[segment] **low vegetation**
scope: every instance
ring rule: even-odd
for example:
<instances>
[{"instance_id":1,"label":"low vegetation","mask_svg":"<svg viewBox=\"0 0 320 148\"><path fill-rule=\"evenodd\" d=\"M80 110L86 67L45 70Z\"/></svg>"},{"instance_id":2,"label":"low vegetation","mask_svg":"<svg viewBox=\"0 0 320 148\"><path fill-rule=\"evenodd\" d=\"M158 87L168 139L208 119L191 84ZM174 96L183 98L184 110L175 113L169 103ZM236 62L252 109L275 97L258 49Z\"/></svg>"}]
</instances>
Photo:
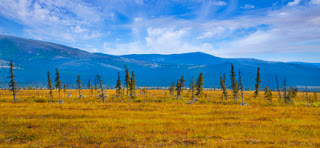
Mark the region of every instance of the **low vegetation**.
<instances>
[{"instance_id":1,"label":"low vegetation","mask_svg":"<svg viewBox=\"0 0 320 148\"><path fill-rule=\"evenodd\" d=\"M115 90L106 90L107 96L105 103L97 96L89 97L89 90L85 89L81 90L83 97L79 99L79 90L67 90L61 92L61 98L65 103L59 104L59 90L53 90L53 98L50 97L49 90L22 90L17 93L18 99L12 102L12 93L7 90L0 90L0 115L0 144L5 147L9 146L42 147L70 146L109 147L163 147L222 146L246 147L251 146L305 146L320 147L320 141L320 111L318 102L314 100L307 102L304 98L304 93L300 92L289 106L278 98L274 97L271 104L270 100L262 95L254 99L254 91L244 91L244 97L249 105L240 107L241 100L235 103L232 96L226 100L221 98L222 91L204 91L204 95L192 104L188 103L191 99L191 93L187 90L183 91L180 98L170 95L169 90L137 90L137 94L128 101L126 96L118 97ZM277 92L272 92L273 96L277 96ZM310 99L315 98L310 94Z\"/></svg>"},{"instance_id":2,"label":"low vegetation","mask_svg":"<svg viewBox=\"0 0 320 148\"><path fill-rule=\"evenodd\" d=\"M61 83L59 70L56 68L54 88L51 79L50 72L47 73L48 82L47 89L39 88L20 89L15 79L13 64L11 61L9 75L9 89L0 90L0 143L2 147L126 147L214 147L278 147L291 146L300 147L305 146L320 147L320 105L317 92L309 93L307 87L304 93L293 87L287 88L285 78L283 90L281 90L276 76L277 90L276 93L265 86L263 95L261 91L259 67L257 70L255 91L245 91L241 79L241 74L239 70L237 82L235 67L231 65L230 81L232 85L230 91L226 85L226 74L220 77L221 90L209 90L204 88L204 80L202 71L196 80L192 79L188 89L185 85L185 80L183 76L171 85L169 89L151 90L145 87L137 88L134 70L130 73L127 65L123 88L119 72L116 89L108 89L104 86L102 78L98 73L92 84L89 78L87 86L83 85L79 74L76 83L77 89L68 89L66 84Z\"/></svg>"}]
</instances>

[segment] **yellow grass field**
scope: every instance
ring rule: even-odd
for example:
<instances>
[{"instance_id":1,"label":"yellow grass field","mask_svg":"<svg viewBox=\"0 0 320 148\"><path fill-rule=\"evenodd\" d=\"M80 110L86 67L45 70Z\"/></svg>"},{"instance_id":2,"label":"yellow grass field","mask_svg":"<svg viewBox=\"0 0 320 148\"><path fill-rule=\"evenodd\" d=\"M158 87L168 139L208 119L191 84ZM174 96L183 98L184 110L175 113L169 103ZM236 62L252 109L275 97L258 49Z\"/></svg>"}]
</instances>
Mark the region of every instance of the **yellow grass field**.
<instances>
[{"instance_id":1,"label":"yellow grass field","mask_svg":"<svg viewBox=\"0 0 320 148\"><path fill-rule=\"evenodd\" d=\"M299 93L292 104L287 105L280 100L275 91L272 104L263 97L263 91L257 99L252 98L254 92L245 92L245 99L249 106L240 106L240 97L235 104L231 95L228 101L221 101L221 91L205 91L205 95L193 104L188 104L191 95L185 90L181 99L170 96L168 91L160 90L148 90L145 96L137 91L138 96L129 102L126 97L120 98L114 97L115 90L108 90L109 96L105 103L94 97L89 97L88 90L82 90L82 94L86 97L78 99L77 90L69 90L60 92L64 103L58 104L58 93L54 90L54 99L49 98L48 90L21 90L18 94L19 101L13 102L9 91L3 90L0 93L0 141L1 147L320 147L320 109L316 100L308 105L304 99L305 94ZM69 92L71 96L67 97Z\"/></svg>"}]
</instances>

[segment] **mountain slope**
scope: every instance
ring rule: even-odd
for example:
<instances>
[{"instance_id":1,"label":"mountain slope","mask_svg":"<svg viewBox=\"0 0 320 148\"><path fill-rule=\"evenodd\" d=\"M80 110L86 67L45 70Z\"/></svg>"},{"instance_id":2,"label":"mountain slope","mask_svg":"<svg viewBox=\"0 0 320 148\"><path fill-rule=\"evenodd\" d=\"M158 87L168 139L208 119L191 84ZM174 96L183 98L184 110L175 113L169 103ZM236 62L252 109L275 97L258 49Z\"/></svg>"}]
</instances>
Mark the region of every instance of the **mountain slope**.
<instances>
[{"instance_id":1,"label":"mountain slope","mask_svg":"<svg viewBox=\"0 0 320 148\"><path fill-rule=\"evenodd\" d=\"M168 64L193 65L207 65L220 63L226 60L224 59L207 54L199 52L194 52L194 53L174 54L169 55L153 54L138 54L120 56L123 57L138 60L146 61L150 61L159 63Z\"/></svg>"},{"instance_id":2,"label":"mountain slope","mask_svg":"<svg viewBox=\"0 0 320 148\"><path fill-rule=\"evenodd\" d=\"M199 52L193 53L166 55L153 54L141 55L132 55L116 56L98 53L91 53L74 48L47 42L26 39L8 36L0 35L0 86L4 87L8 81L6 78L8 71L8 62L12 59L17 68L16 71L17 79L20 84L28 84L32 85L45 86L47 77L46 73L50 71L53 79L54 78L55 68L59 68L61 74L62 82L73 88L78 74L80 74L84 87L89 79L93 80L98 72L102 77L106 85L113 88L116 82L118 71L124 76L124 63L131 69L135 71L137 78L137 84L140 86L168 86L182 75L186 78L187 85L192 77L196 78L202 70L204 73L205 87L219 87L219 77L224 73L229 76L231 62L235 65L236 71L241 70L244 84L246 88L253 88L257 66L261 69L262 86L267 85L273 89L275 86L274 79L276 72L281 81L285 75L289 85L305 85L320 86L320 79L318 75L320 71L319 67L313 64L303 63L294 63L270 62L253 59L226 59ZM228 80L227 85L230 85Z\"/></svg>"}]
</instances>

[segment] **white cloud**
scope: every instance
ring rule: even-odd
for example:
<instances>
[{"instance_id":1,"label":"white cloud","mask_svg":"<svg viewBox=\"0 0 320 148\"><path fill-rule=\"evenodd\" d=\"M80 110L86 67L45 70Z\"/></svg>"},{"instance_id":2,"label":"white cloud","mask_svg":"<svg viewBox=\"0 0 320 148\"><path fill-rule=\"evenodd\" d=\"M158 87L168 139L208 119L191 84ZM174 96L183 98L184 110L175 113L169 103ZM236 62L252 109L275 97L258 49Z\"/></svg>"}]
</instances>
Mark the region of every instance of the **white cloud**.
<instances>
[{"instance_id":1,"label":"white cloud","mask_svg":"<svg viewBox=\"0 0 320 148\"><path fill-rule=\"evenodd\" d=\"M188 28L176 29L178 28L147 28L147 35L145 38L144 42L140 41L131 42L127 43L122 43L114 45L115 44L104 42L104 52L112 54L116 54L116 55L125 53L126 54L149 53L171 54L176 53L181 53L192 52L196 51L209 52L214 47L208 43L192 44L185 41L186 38L189 34L190 29Z\"/></svg>"},{"instance_id":2,"label":"white cloud","mask_svg":"<svg viewBox=\"0 0 320 148\"><path fill-rule=\"evenodd\" d=\"M244 4L246 5L240 7L243 9L250 9L255 8L255 6L250 4Z\"/></svg>"},{"instance_id":3,"label":"white cloud","mask_svg":"<svg viewBox=\"0 0 320 148\"><path fill-rule=\"evenodd\" d=\"M228 4L224 1L211 1L208 3L213 5L220 6L224 6Z\"/></svg>"},{"instance_id":4,"label":"white cloud","mask_svg":"<svg viewBox=\"0 0 320 148\"><path fill-rule=\"evenodd\" d=\"M250 20L244 19L244 21L253 21L257 24L268 24L272 28L265 30L259 30L246 36L234 39L233 41L222 42L218 45L221 52L217 52L221 56L228 57L232 57L242 55L248 55L266 53L279 53L302 52L320 52L319 45L320 47L320 24L318 20L320 19L320 10L316 8L309 8L304 10L292 9L285 9L269 12L269 15L266 17L260 17Z\"/></svg>"},{"instance_id":5,"label":"white cloud","mask_svg":"<svg viewBox=\"0 0 320 148\"><path fill-rule=\"evenodd\" d=\"M156 7L153 11L138 9L141 7L149 9L148 3L142 0L128 1L124 0L110 1L104 6L99 6L107 2L100 1L99 5L93 7L93 3L88 4L80 0L2 0L0 4L0 15L24 25L24 33L37 39L48 40L54 39L71 42L85 45L76 45L77 48L83 46L90 51L98 51L99 47L91 44L99 44L104 49L99 51L111 54L156 53L160 53L164 54L200 51L209 53L225 57L237 57L242 55L268 53L295 52L320 52L320 10L319 8L320 0L311 0L310 2L313 6L307 5L304 7L289 7L264 9L262 10L256 9L249 15L234 15L216 19L211 19L216 15L218 10L222 10L224 15L234 7L239 8L235 1L229 1L227 8L217 7L227 5L226 1L210 0L195 0L200 6L200 8L192 11L197 18L191 19L184 19L174 16L161 15L161 17L145 14L145 12L149 12L153 14L163 14L157 12ZM306 4L299 0L293 0L286 5L291 6ZM129 21L121 22L117 22L118 15L129 18ZM254 8L254 5L247 4L240 7L244 9ZM162 2L161 8L166 6L165 2ZM94 42L81 42L90 39ZM114 24L108 24L113 21L117 23ZM245 10L250 13L253 10ZM105 39L104 44L100 41ZM102 39L99 41L95 41L95 39ZM102 27L102 31L98 29ZM105 36L113 36L110 38Z\"/></svg>"},{"instance_id":6,"label":"white cloud","mask_svg":"<svg viewBox=\"0 0 320 148\"><path fill-rule=\"evenodd\" d=\"M200 51L224 57L236 57L246 55L251 55L265 53L308 52L320 52L319 48L320 40L320 11L317 7L309 8L302 8L298 9L289 7L285 7L278 10L271 10L266 12L262 15L255 15L241 16L226 20L209 20L200 22L192 20L182 20L169 17L165 18L145 19L137 21L130 25L124 26L135 30L132 34L139 34L134 36L140 36L133 39L138 42L121 44L123 48L130 49L130 53L176 53ZM118 45L116 50L122 51ZM120 54L124 52L117 52Z\"/></svg>"},{"instance_id":7,"label":"white cloud","mask_svg":"<svg viewBox=\"0 0 320 148\"><path fill-rule=\"evenodd\" d=\"M96 30L92 30L93 23L100 23L100 12L97 11L97 8L79 0L72 0L68 1L60 0L35 0L37 1L29 0L3 0L0 4L0 14L21 24L25 26L24 31L27 34L37 39L56 40L67 40L71 41L87 39L98 37L99 35Z\"/></svg>"},{"instance_id":8,"label":"white cloud","mask_svg":"<svg viewBox=\"0 0 320 148\"><path fill-rule=\"evenodd\" d=\"M289 6L293 6L297 5L302 1L300 0L295 0L293 1L288 3L287 5Z\"/></svg>"},{"instance_id":9,"label":"white cloud","mask_svg":"<svg viewBox=\"0 0 320 148\"><path fill-rule=\"evenodd\" d=\"M320 0L311 0L310 3L313 4L317 4L315 5L320 4Z\"/></svg>"},{"instance_id":10,"label":"white cloud","mask_svg":"<svg viewBox=\"0 0 320 148\"><path fill-rule=\"evenodd\" d=\"M224 33L225 33L226 29L224 27L218 26L218 27L211 29L213 30L207 31L201 34L198 38L199 39L209 38L214 37L216 36L221 37L221 34Z\"/></svg>"}]
</instances>

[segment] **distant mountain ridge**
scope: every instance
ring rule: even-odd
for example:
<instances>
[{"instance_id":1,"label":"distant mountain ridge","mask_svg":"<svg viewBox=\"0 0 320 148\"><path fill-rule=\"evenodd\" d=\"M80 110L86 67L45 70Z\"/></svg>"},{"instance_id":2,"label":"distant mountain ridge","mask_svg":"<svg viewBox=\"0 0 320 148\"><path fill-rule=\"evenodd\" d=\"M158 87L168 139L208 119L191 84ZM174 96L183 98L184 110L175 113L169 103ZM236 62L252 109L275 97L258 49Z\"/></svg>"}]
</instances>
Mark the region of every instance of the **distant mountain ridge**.
<instances>
[{"instance_id":1,"label":"distant mountain ridge","mask_svg":"<svg viewBox=\"0 0 320 148\"><path fill-rule=\"evenodd\" d=\"M320 86L320 79L319 75L320 69L320 64L312 63L302 63L298 62L292 63L276 62L264 61L256 59L239 59L241 58L230 59L222 58L199 52L179 54L164 55L158 54L138 54L117 56L99 53L90 53L79 49L53 43L8 36L0 35L0 86L5 88L7 81L8 63L11 59L18 68L16 69L17 79L21 85L37 85L45 86L47 79L46 74L49 70L54 79L55 68L59 68L61 75L62 83L67 84L73 88L78 74L80 74L84 87L89 78L94 79L96 74L99 73L108 87L113 88L116 82L118 71L124 76L124 63L128 66L130 70L134 70L137 75L137 86L168 86L182 75L186 78L187 86L192 77L197 78L198 74L202 71L204 72L205 87L215 87L219 88L219 77L225 73L229 77L231 63L235 65L236 71L241 70L245 88L253 88L257 66L261 69L262 86L267 85L271 88L275 88L275 73L280 81L286 76L289 85L294 86L302 85ZM227 85L230 85L228 80Z\"/></svg>"}]
</instances>

